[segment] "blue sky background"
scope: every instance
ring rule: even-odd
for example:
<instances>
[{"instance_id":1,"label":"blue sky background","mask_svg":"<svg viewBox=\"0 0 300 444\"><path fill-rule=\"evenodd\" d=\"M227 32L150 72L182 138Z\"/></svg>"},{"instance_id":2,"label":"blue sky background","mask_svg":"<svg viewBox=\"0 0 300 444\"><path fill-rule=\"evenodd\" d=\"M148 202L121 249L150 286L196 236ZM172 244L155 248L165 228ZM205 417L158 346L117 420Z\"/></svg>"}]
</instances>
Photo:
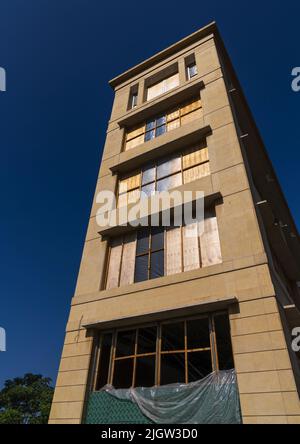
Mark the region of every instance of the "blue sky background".
<instances>
[{"instance_id":1,"label":"blue sky background","mask_svg":"<svg viewBox=\"0 0 300 444\"><path fill-rule=\"evenodd\" d=\"M71 298L73 294L108 120L114 94L106 82L111 78L211 21L216 20L265 142L298 227L300 219L299 197L300 133L299 105L300 94L291 91L291 69L300 65L299 27L300 3L296 1L194 1L180 3L166 0L149 4L136 1L64 0L0 0L0 65L7 71L7 91L0 94L0 185L1 201L0 238L1 256L0 279L0 325L7 330L7 353L0 353L0 385L8 378L19 376L26 372L39 372L55 380Z\"/></svg>"}]
</instances>

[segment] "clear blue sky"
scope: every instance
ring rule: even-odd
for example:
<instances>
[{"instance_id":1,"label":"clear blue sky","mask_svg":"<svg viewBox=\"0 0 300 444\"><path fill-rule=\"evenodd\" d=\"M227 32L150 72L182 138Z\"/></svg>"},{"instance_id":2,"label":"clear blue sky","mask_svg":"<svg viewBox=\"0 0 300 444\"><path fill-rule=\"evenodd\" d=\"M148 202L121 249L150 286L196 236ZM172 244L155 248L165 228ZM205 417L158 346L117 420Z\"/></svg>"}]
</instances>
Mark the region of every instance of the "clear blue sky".
<instances>
[{"instance_id":1,"label":"clear blue sky","mask_svg":"<svg viewBox=\"0 0 300 444\"><path fill-rule=\"evenodd\" d=\"M7 330L7 353L0 353L0 386L5 379L21 375L25 372L39 372L55 379L71 300L74 290L108 119L114 94L106 82L111 78L213 20L217 22L259 127L298 226L300 219L299 199L300 131L299 116L300 94L291 91L291 69L300 64L299 29L300 1L240 1L234 0L202 2L198 0L180 3L166 0L149 4L137 1L63 0L2 0L0 8L0 65L7 70L7 92L0 93L1 209L0 325Z\"/></svg>"}]
</instances>

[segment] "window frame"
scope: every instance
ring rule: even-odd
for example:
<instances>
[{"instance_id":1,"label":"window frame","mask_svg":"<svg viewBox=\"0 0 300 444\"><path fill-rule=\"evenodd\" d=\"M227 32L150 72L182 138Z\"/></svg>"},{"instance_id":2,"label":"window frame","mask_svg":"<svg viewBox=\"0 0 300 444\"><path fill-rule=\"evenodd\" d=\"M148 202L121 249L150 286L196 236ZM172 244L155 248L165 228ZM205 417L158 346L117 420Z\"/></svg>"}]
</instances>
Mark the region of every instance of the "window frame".
<instances>
[{"instance_id":1,"label":"window frame","mask_svg":"<svg viewBox=\"0 0 300 444\"><path fill-rule=\"evenodd\" d=\"M183 158L194 146L190 146L179 152L170 156L155 160L149 163L144 165L140 168L133 171L130 175L122 176L118 179L117 190L117 208L121 208L119 205L120 196L123 196L129 193L139 190L139 200L141 197L141 193L144 187L154 184L154 192L157 193L158 191L157 186L158 182L181 173L181 184L174 187L168 188L168 190L180 186L190 182L185 182L184 172L205 164L210 164L210 161L208 155L206 160L201 160L191 166L184 167L183 162ZM178 171L166 174L158 178L157 172L159 164L165 161L171 160L176 157L180 158L181 167ZM125 179L134 176L140 174L139 186L134 187L120 193L120 182ZM151 167L155 168L155 176L153 180L149 180L143 183L143 172L147 167ZM205 140L199 142L199 147L195 145L195 152L206 149L208 149L207 144Z\"/></svg>"},{"instance_id":2,"label":"window frame","mask_svg":"<svg viewBox=\"0 0 300 444\"><path fill-rule=\"evenodd\" d=\"M100 391L103 387L98 387L98 382L100 373L101 353L101 347L104 335L111 334L112 337L109 362L109 366L107 374L106 384L113 385L115 374L115 362L120 360L133 359L133 366L131 382L131 388L135 387L136 375L136 363L138 358L143 357L153 356L155 361L154 382L153 386L160 386L162 373L161 370L161 357L165 355L175 355L180 353L184 353L184 370L185 376L184 384L190 383L188 374L189 356L190 353L198 353L210 351L211 363L211 372L220 372L218 353L218 345L216 336L215 317L222 315L226 315L228 320L229 329L228 334L230 338L230 350L234 367L234 357L232 345L231 330L229 315L229 311L225 309L212 312L188 316L177 317L166 320L150 322L139 325L113 328L99 332L96 342L95 359L95 369L93 374L91 387L92 391ZM187 335L188 321L208 319L209 347L203 347L189 348ZM184 347L176 350L162 350L162 327L166 325L179 323L184 322ZM138 334L140 329L150 328L148 327L156 327L155 351L146 353L138 353ZM124 331L135 331L134 353L129 355L121 356L116 356L116 350L118 333Z\"/></svg>"},{"instance_id":3,"label":"window frame","mask_svg":"<svg viewBox=\"0 0 300 444\"><path fill-rule=\"evenodd\" d=\"M194 77L197 76L198 72L197 66L196 62L191 62L191 63L187 65L186 70L187 68L187 79L190 80ZM194 67L195 71L193 75L191 75L191 69L193 69Z\"/></svg>"},{"instance_id":4,"label":"window frame","mask_svg":"<svg viewBox=\"0 0 300 444\"><path fill-rule=\"evenodd\" d=\"M141 128L141 132L137 135L128 138L128 130L125 134L124 151L127 151L126 146L127 142L129 142L143 135L143 143L145 143L156 138L162 134L156 135L156 129L161 127L165 125L166 130L163 134L173 130L175 128L168 129L169 124L177 120L179 120L178 128L182 126L182 118L185 116L197 111L202 108L202 102L200 96L195 96L187 101L186 101L175 107L173 107L164 112L158 115L154 116L146 121L135 127L131 128L132 132L135 128L137 129ZM163 117L165 118L165 123L156 126L155 122L155 127L148 130L146 129L148 124L151 122L154 122ZM199 106L187 112L183 111L186 106L199 100ZM154 130L154 136L146 141L146 134ZM177 117L174 117L168 120L168 115L173 114L178 112L179 113ZM135 146L139 146L139 144Z\"/></svg>"},{"instance_id":5,"label":"window frame","mask_svg":"<svg viewBox=\"0 0 300 444\"><path fill-rule=\"evenodd\" d=\"M136 228L134 231L135 235L135 252L134 257L133 280L129 285L130 285L162 277L170 276L192 270L204 268L208 266L214 265L222 263L221 243L220 241L218 224L215 207L210 207L205 209L204 225L206 220L215 219L215 221L218 233L218 247L221 260L213 263L204 265L206 257L206 247L201 244L199 232L197 234L197 250L199 263L197 267L190 268L185 263L186 256L185 255L185 228L187 225L158 227L154 226ZM103 289L108 290L121 287L121 274L123 263L124 246L127 242L128 232L115 238L112 238L108 245L108 250L105 271ZM167 232L173 229L180 229L180 238L181 258L180 271L168 274L168 249ZM152 235L150 233L147 252L139 254L137 254L138 230L147 229L150 231L158 228L162 228L163 232L163 247L155 249L151 248ZM120 239L121 251L121 256L118 271L118 285L108 288L107 287L110 265L111 252L114 247L111 243L117 239ZM151 256L153 253L163 251L164 265L164 271L163 275L155 277L151 277ZM147 279L136 281L135 279L136 267L136 258L148 255L147 265Z\"/></svg>"},{"instance_id":6,"label":"window frame","mask_svg":"<svg viewBox=\"0 0 300 444\"><path fill-rule=\"evenodd\" d=\"M163 226L163 247L153 249L152 246L152 239L153 235L152 231L157 228L161 228L159 227L154 227L150 226L148 227L143 228L148 230L148 249L144 251L146 252L137 253L137 249L135 255L135 268L136 266L136 261L137 257L148 256L147 279L139 281L135 281L135 273L134 276L134 283L143 282L154 279L155 278L151 278L151 269L152 271L151 262L151 257L153 253L164 251L164 259L165 261L166 239L166 230ZM138 243L138 235L137 238L136 242Z\"/></svg>"}]
</instances>

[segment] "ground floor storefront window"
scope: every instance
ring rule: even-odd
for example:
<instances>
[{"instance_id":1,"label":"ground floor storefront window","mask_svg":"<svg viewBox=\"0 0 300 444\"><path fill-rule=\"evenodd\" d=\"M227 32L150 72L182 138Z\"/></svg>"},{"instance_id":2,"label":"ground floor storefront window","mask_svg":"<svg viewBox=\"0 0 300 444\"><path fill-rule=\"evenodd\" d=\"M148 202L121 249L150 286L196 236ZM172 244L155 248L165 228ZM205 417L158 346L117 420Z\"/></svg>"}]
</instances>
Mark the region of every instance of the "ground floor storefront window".
<instances>
[{"instance_id":1,"label":"ground floor storefront window","mask_svg":"<svg viewBox=\"0 0 300 444\"><path fill-rule=\"evenodd\" d=\"M93 384L93 389L97 391L107 384L112 385L116 388L144 387L159 386L174 383L188 383L200 380L214 371L227 370L234 368L231 343L230 326L227 312L218 312L211 314L200 315L191 318L179 319L143 325L133 328L125 328L101 332L97 346L96 366Z\"/></svg>"}]
</instances>

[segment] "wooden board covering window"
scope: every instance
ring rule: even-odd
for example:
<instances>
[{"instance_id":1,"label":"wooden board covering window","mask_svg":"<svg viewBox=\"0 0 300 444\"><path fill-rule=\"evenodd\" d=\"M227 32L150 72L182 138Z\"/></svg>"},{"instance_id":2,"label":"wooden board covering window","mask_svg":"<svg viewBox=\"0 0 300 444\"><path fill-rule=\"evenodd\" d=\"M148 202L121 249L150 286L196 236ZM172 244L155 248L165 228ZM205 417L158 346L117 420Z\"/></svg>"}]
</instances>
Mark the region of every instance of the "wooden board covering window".
<instances>
[{"instance_id":1,"label":"wooden board covering window","mask_svg":"<svg viewBox=\"0 0 300 444\"><path fill-rule=\"evenodd\" d=\"M182 246L181 231L181 227L176 227L171 229L167 230L166 235L166 252L165 275L171 275L182 272Z\"/></svg>"},{"instance_id":2,"label":"wooden board covering window","mask_svg":"<svg viewBox=\"0 0 300 444\"><path fill-rule=\"evenodd\" d=\"M184 115L184 116L181 117L181 125L184 125L193 121L197 119L200 119L203 115L202 108L199 108L194 111Z\"/></svg>"},{"instance_id":3,"label":"wooden board covering window","mask_svg":"<svg viewBox=\"0 0 300 444\"><path fill-rule=\"evenodd\" d=\"M204 267L220 263L222 262L222 258L221 253L219 236L217 223L217 219L215 215L210 215L205 218L204 225L204 233L200 237L200 243L202 266Z\"/></svg>"},{"instance_id":4,"label":"wooden board covering window","mask_svg":"<svg viewBox=\"0 0 300 444\"><path fill-rule=\"evenodd\" d=\"M126 238L124 240L122 259L122 264L120 276L120 286L132 284L134 281L135 256L136 250L136 233L131 233L124 237Z\"/></svg>"},{"instance_id":5,"label":"wooden board covering window","mask_svg":"<svg viewBox=\"0 0 300 444\"><path fill-rule=\"evenodd\" d=\"M177 73L147 88L147 100L150 100L174 88L179 85L179 74Z\"/></svg>"},{"instance_id":6,"label":"wooden board covering window","mask_svg":"<svg viewBox=\"0 0 300 444\"><path fill-rule=\"evenodd\" d=\"M184 267L183 271L187 271L196 269L200 267L199 248L198 233L198 228L197 223L193 223L183 227L183 263Z\"/></svg>"},{"instance_id":7,"label":"wooden board covering window","mask_svg":"<svg viewBox=\"0 0 300 444\"><path fill-rule=\"evenodd\" d=\"M120 208L132 203L136 203L139 201L140 197L140 189L135 189L135 190L119 195L118 200L118 207Z\"/></svg>"},{"instance_id":8,"label":"wooden board covering window","mask_svg":"<svg viewBox=\"0 0 300 444\"><path fill-rule=\"evenodd\" d=\"M209 163L207 161L206 163L198 165L187 170L183 171L183 176L184 184L186 184L201 178L202 177L209 175L210 173Z\"/></svg>"},{"instance_id":9,"label":"wooden board covering window","mask_svg":"<svg viewBox=\"0 0 300 444\"><path fill-rule=\"evenodd\" d=\"M119 181L119 193L121 193L132 190L136 188L139 188L141 183L141 174L139 171L138 173L125 178Z\"/></svg>"},{"instance_id":10,"label":"wooden board covering window","mask_svg":"<svg viewBox=\"0 0 300 444\"><path fill-rule=\"evenodd\" d=\"M180 127L180 122L179 118L177 119L167 123L167 131L171 131L179 127Z\"/></svg>"},{"instance_id":11,"label":"wooden board covering window","mask_svg":"<svg viewBox=\"0 0 300 444\"><path fill-rule=\"evenodd\" d=\"M181 108L181 116L183 116L196 110L200 108L201 108L201 103L200 99L193 99L195 100L191 101L183 106Z\"/></svg>"},{"instance_id":12,"label":"wooden board covering window","mask_svg":"<svg viewBox=\"0 0 300 444\"><path fill-rule=\"evenodd\" d=\"M143 134L145 130L145 125L143 124L128 131L126 137L126 141L128 141L134 138Z\"/></svg>"},{"instance_id":13,"label":"wooden board covering window","mask_svg":"<svg viewBox=\"0 0 300 444\"><path fill-rule=\"evenodd\" d=\"M126 142L126 150L129 150L144 143L144 134L141 135L131 140Z\"/></svg>"},{"instance_id":14,"label":"wooden board covering window","mask_svg":"<svg viewBox=\"0 0 300 444\"><path fill-rule=\"evenodd\" d=\"M178 118L180 114L179 109L175 109L177 110L173 110L168 113L167 114L167 122L171 122L169 121L174 120Z\"/></svg>"},{"instance_id":15,"label":"wooden board covering window","mask_svg":"<svg viewBox=\"0 0 300 444\"><path fill-rule=\"evenodd\" d=\"M189 168L195 165L208 161L208 149L207 147L203 147L203 143L202 146L190 148L187 150L185 150L182 157L182 161L183 169Z\"/></svg>"},{"instance_id":16,"label":"wooden board covering window","mask_svg":"<svg viewBox=\"0 0 300 444\"><path fill-rule=\"evenodd\" d=\"M122 247L122 239L116 239L111 246L110 251L109 262L107 274L106 287L108 289L115 288L119 286L119 273L121 262L123 245Z\"/></svg>"}]
</instances>

